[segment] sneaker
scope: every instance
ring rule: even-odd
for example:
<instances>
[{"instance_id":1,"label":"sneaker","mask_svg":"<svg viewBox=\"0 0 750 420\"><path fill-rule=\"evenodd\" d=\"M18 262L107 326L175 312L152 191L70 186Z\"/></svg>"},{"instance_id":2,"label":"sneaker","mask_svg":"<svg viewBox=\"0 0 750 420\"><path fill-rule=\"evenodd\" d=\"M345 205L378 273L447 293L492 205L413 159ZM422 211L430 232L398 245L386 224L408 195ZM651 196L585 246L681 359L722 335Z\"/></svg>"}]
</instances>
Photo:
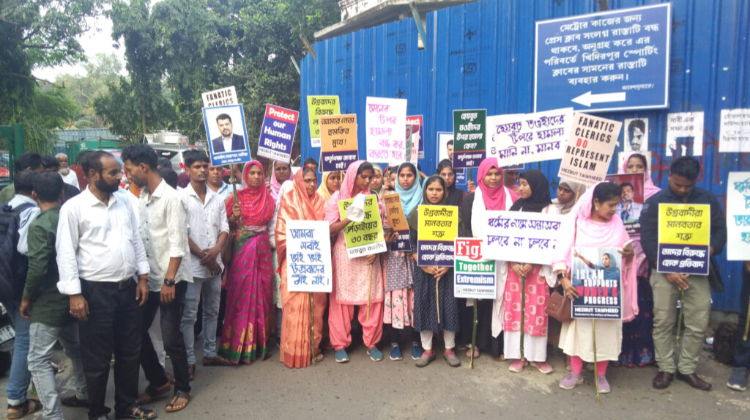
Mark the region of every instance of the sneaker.
<instances>
[{"instance_id":1,"label":"sneaker","mask_svg":"<svg viewBox=\"0 0 750 420\"><path fill-rule=\"evenodd\" d=\"M392 344L390 348L390 360L395 361L399 361L403 359L403 357L400 348L398 344Z\"/></svg>"},{"instance_id":2,"label":"sneaker","mask_svg":"<svg viewBox=\"0 0 750 420\"><path fill-rule=\"evenodd\" d=\"M433 351L423 351L422 355L416 363L416 366L422 368L420 367L425 367L437 358Z\"/></svg>"},{"instance_id":3,"label":"sneaker","mask_svg":"<svg viewBox=\"0 0 750 420\"><path fill-rule=\"evenodd\" d=\"M727 385L730 389L741 391L745 391L747 388L747 382L749 373L747 368L743 367L734 367L732 374L728 380Z\"/></svg>"},{"instance_id":4,"label":"sneaker","mask_svg":"<svg viewBox=\"0 0 750 420\"><path fill-rule=\"evenodd\" d=\"M600 394L606 394L610 393L610 386L607 380L606 379L605 375L597 375L597 386Z\"/></svg>"},{"instance_id":5,"label":"sneaker","mask_svg":"<svg viewBox=\"0 0 750 420\"><path fill-rule=\"evenodd\" d=\"M525 365L525 361L521 359L519 359L515 361L510 365L509 369L511 372L518 373L522 372Z\"/></svg>"},{"instance_id":6,"label":"sneaker","mask_svg":"<svg viewBox=\"0 0 750 420\"><path fill-rule=\"evenodd\" d=\"M452 350L445 350L443 356L444 358L451 367L459 367L461 364L460 360L456 357L455 352Z\"/></svg>"},{"instance_id":7,"label":"sneaker","mask_svg":"<svg viewBox=\"0 0 750 420\"><path fill-rule=\"evenodd\" d=\"M578 385L583 383L584 379L582 375L577 374L573 372L571 372L560 382L559 387L563 389L568 390L575 388Z\"/></svg>"},{"instance_id":8,"label":"sneaker","mask_svg":"<svg viewBox=\"0 0 750 420\"><path fill-rule=\"evenodd\" d=\"M415 360L419 360L422 356L424 351L420 344L418 343L413 343L411 349L412 359Z\"/></svg>"},{"instance_id":9,"label":"sneaker","mask_svg":"<svg viewBox=\"0 0 750 420\"><path fill-rule=\"evenodd\" d=\"M383 355L381 351L376 347L374 347L366 352L369 354L371 360L378 362L382 360L383 359Z\"/></svg>"},{"instance_id":10,"label":"sneaker","mask_svg":"<svg viewBox=\"0 0 750 420\"><path fill-rule=\"evenodd\" d=\"M345 363L349 361L349 358L347 353L345 349L340 349L335 352L335 361L338 363Z\"/></svg>"},{"instance_id":11,"label":"sneaker","mask_svg":"<svg viewBox=\"0 0 750 420\"><path fill-rule=\"evenodd\" d=\"M552 366L549 363L545 362L533 362L535 363L531 363L538 369L538 371L544 374L549 374L553 372L554 370Z\"/></svg>"}]
</instances>

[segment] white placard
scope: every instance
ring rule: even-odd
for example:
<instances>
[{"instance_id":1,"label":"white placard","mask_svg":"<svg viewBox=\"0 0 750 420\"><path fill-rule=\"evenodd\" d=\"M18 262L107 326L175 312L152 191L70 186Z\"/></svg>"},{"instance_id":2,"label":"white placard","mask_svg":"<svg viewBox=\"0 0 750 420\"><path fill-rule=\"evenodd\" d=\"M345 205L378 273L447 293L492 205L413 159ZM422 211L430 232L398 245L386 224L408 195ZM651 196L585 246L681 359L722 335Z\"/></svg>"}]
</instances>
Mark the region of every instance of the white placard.
<instances>
[{"instance_id":1,"label":"white placard","mask_svg":"<svg viewBox=\"0 0 750 420\"><path fill-rule=\"evenodd\" d=\"M569 240L569 238L559 238L562 231L564 217L560 215L540 213L500 211L488 211L486 223L482 230L483 248L484 258L506 261L547 265L551 264L555 247L558 239Z\"/></svg>"},{"instance_id":2,"label":"white placard","mask_svg":"<svg viewBox=\"0 0 750 420\"><path fill-rule=\"evenodd\" d=\"M238 105L239 103L237 96L236 91L234 86L231 86L211 91L202 93L203 107L207 108L212 107L232 105Z\"/></svg>"},{"instance_id":3,"label":"white placard","mask_svg":"<svg viewBox=\"0 0 750 420\"><path fill-rule=\"evenodd\" d=\"M669 113L667 127L667 156L675 157L690 156L702 156L703 144L704 112L685 112L683 113Z\"/></svg>"},{"instance_id":4,"label":"white placard","mask_svg":"<svg viewBox=\"0 0 750 420\"><path fill-rule=\"evenodd\" d=\"M750 259L750 172L730 172L728 177L727 190L727 260L732 261L746 261Z\"/></svg>"},{"instance_id":5,"label":"white placard","mask_svg":"<svg viewBox=\"0 0 750 420\"><path fill-rule=\"evenodd\" d=\"M528 114L517 114L493 116L487 116L487 131L486 135L490 149L489 155L497 156L499 165L504 167L518 164L558 159L562 158L573 121L573 108L560 109Z\"/></svg>"},{"instance_id":6,"label":"white placard","mask_svg":"<svg viewBox=\"0 0 750 420\"><path fill-rule=\"evenodd\" d=\"M399 163L405 160L406 144L405 140L407 100L390 98L366 97L366 132L367 160L371 162L388 163Z\"/></svg>"},{"instance_id":7,"label":"white placard","mask_svg":"<svg viewBox=\"0 0 750 420\"><path fill-rule=\"evenodd\" d=\"M719 150L720 153L735 152L750 152L750 109L740 109L728 110L726 109L721 111Z\"/></svg>"},{"instance_id":8,"label":"white placard","mask_svg":"<svg viewBox=\"0 0 750 420\"><path fill-rule=\"evenodd\" d=\"M323 221L294 220L286 220L286 234L287 254L286 258L287 276L287 288L289 292L321 292L330 293L332 289L332 271L329 222Z\"/></svg>"}]
</instances>

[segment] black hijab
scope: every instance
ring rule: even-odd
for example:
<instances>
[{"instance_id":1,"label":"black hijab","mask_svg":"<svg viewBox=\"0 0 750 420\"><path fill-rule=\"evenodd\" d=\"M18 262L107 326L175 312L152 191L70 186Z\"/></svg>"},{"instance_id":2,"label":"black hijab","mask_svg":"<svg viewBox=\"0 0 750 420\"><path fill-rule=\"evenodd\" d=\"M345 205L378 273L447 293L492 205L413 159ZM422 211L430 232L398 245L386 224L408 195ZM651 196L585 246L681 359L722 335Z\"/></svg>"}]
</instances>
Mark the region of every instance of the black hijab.
<instances>
[{"instance_id":1,"label":"black hijab","mask_svg":"<svg viewBox=\"0 0 750 420\"><path fill-rule=\"evenodd\" d=\"M510 211L535 212L542 212L546 207L552 203L549 188L549 183L546 177L541 171L534 169L530 169L520 174L519 178L526 180L531 189L531 196L526 199L520 199L515 202L510 209Z\"/></svg>"},{"instance_id":2,"label":"black hijab","mask_svg":"<svg viewBox=\"0 0 750 420\"><path fill-rule=\"evenodd\" d=\"M461 205L466 194L463 190L456 188L456 173L452 166L451 161L447 159L443 159L437 166L436 175L439 175L446 167L451 169L454 174L454 181L453 185L447 188L447 197L446 204L450 205L459 206Z\"/></svg>"}]
</instances>

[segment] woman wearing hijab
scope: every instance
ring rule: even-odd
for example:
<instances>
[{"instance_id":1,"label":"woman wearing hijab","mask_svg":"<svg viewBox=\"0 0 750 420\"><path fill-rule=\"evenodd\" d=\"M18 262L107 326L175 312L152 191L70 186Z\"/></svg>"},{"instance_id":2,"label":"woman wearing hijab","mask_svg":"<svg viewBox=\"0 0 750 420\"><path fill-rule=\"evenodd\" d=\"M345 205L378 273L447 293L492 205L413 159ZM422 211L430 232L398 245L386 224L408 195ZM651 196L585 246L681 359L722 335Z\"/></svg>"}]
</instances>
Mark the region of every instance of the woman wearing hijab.
<instances>
[{"instance_id":1,"label":"woman wearing hijab","mask_svg":"<svg viewBox=\"0 0 750 420\"><path fill-rule=\"evenodd\" d=\"M478 169L477 181L478 187L475 192L468 195L460 207L461 229L460 236L467 237L480 237L483 225L486 221L486 211L508 210L519 196L504 185L504 176L502 168L495 157L484 159ZM475 357L479 357L479 348L483 351L489 351L494 358L501 358L503 347L502 336L493 333L491 320L493 316L493 300L478 300L477 348L473 349ZM460 300L459 304L461 308L461 344L470 347L473 324L473 308L467 305L472 301ZM507 264L496 264L498 279L507 278ZM503 288L498 284L498 293L502 293ZM472 349L468 350L466 357L470 357ZM502 294L498 294L496 298L501 298Z\"/></svg>"},{"instance_id":2,"label":"woman wearing hijab","mask_svg":"<svg viewBox=\"0 0 750 420\"><path fill-rule=\"evenodd\" d=\"M283 183L290 179L292 175L292 171L290 163L284 163L276 161L273 161L272 168L272 172L270 182L270 188L271 196L275 204L278 200L279 192L281 187Z\"/></svg>"},{"instance_id":3,"label":"woman wearing hijab","mask_svg":"<svg viewBox=\"0 0 750 420\"><path fill-rule=\"evenodd\" d=\"M382 198L385 189L384 184L383 169L377 164L373 164L373 178L371 182L371 188L370 186L371 191L375 194L380 198Z\"/></svg>"},{"instance_id":4,"label":"woman wearing hijab","mask_svg":"<svg viewBox=\"0 0 750 420\"><path fill-rule=\"evenodd\" d=\"M596 320L596 359L597 385L600 393L610 393L610 386L605 377L608 361L617 361L621 350L622 334L622 323L631 321L638 312L636 289L636 267L633 263L634 252L632 245L622 248L630 239L620 218L615 212L621 196L621 188L615 184L604 182L594 185L579 201L572 211L573 220L564 226L565 232L560 236L567 239L558 242L553 261L553 270L558 277L567 296L571 299L580 296L577 290L572 284L571 277L572 258L575 258L574 247L618 247L622 256L622 263L620 268L622 309L623 320ZM571 356L571 372L561 381L559 386L564 389L572 389L583 382L582 370L583 362L594 363L593 321L588 319L574 319L563 324L559 344L565 354Z\"/></svg>"},{"instance_id":5,"label":"woman wearing hijab","mask_svg":"<svg viewBox=\"0 0 750 420\"><path fill-rule=\"evenodd\" d=\"M507 360L514 360L509 370L516 373L521 372L525 365L524 358L533 364L541 373L548 374L554 370L546 361L548 322L545 312L550 287L556 285L556 278L550 265L543 265L506 262L507 277L502 298L495 301L495 306L501 306L492 313L501 313L503 317L498 319L493 318L493 336L496 329L504 331L504 355ZM511 206L510 211L557 214L557 207L552 205L549 190L549 182L541 171L531 168L520 175L518 192L521 197ZM522 303L522 277L525 277L525 288L526 302ZM521 331L521 320L524 316L524 326L523 337ZM521 340L523 340L524 353L521 355ZM523 303L524 307L523 316L520 308ZM498 280L498 285L504 282Z\"/></svg>"},{"instance_id":6,"label":"woman wearing hijab","mask_svg":"<svg viewBox=\"0 0 750 420\"><path fill-rule=\"evenodd\" d=\"M323 175L321 184L317 191L327 202L335 192L339 191L342 182L343 174L342 172L324 172Z\"/></svg>"},{"instance_id":7,"label":"woman wearing hijab","mask_svg":"<svg viewBox=\"0 0 750 420\"><path fill-rule=\"evenodd\" d=\"M390 325L390 360L402 360L402 354L399 344L399 331L413 325L414 291L413 279L415 264L408 253L397 251L389 251L384 254L385 274L384 324ZM403 163L398 168L397 172L396 191L399 195L404 214L409 215L422 202L422 188L417 179L417 168L411 163ZM419 337L412 334L412 358L415 360L422 356L421 348L419 344Z\"/></svg>"},{"instance_id":8,"label":"woman wearing hijab","mask_svg":"<svg viewBox=\"0 0 750 420\"><path fill-rule=\"evenodd\" d=\"M243 170L243 179L249 186L237 192L237 203L232 195L227 199L226 204L229 222L234 234L233 258L226 277L227 303L222 336L218 353L236 364L243 363L250 363L257 358L265 359L268 355L267 341L273 300L272 277L272 256L267 227L273 215L275 207L274 202L264 183L265 178L261 163L252 160Z\"/></svg>"},{"instance_id":9,"label":"woman wearing hijab","mask_svg":"<svg viewBox=\"0 0 750 420\"><path fill-rule=\"evenodd\" d=\"M288 292L288 276L286 264L286 224L288 220L324 220L326 201L316 192L317 178L313 168L306 166L294 176L292 189L282 196L276 229L276 240L281 278L281 298L284 315L280 346L280 361L290 368L298 368L310 366L312 353L310 339L311 324L310 313L314 315L314 343L317 361L322 360L323 356L320 350L323 328L323 317L327 301L327 293L313 293L312 312L310 306L311 302L308 292Z\"/></svg>"},{"instance_id":10,"label":"woman wearing hijab","mask_svg":"<svg viewBox=\"0 0 750 420\"><path fill-rule=\"evenodd\" d=\"M622 349L618 363L629 367L650 365L655 362L654 344L652 335L653 325L653 292L649 282L650 275L648 262L642 248L639 236L634 238L635 266L637 273L637 291L639 312L633 320L623 324L623 336ZM645 173L644 194L644 202L661 189L653 184L645 156L638 153L630 153L625 159L619 173Z\"/></svg>"},{"instance_id":11,"label":"woman wearing hijab","mask_svg":"<svg viewBox=\"0 0 750 420\"><path fill-rule=\"evenodd\" d=\"M553 199L552 202L557 208L558 213L564 215L569 214L576 202L576 197L582 196L586 190L586 186L577 182L561 179L557 189L557 198Z\"/></svg>"},{"instance_id":12,"label":"woman wearing hijab","mask_svg":"<svg viewBox=\"0 0 750 420\"><path fill-rule=\"evenodd\" d=\"M445 343L444 357L449 366L454 367L460 366L460 361L455 354L455 337L460 328L459 311L457 301L454 297L453 269L449 267L442 267L427 266L414 269L414 327L420 334L424 352L416 363L416 367L424 367L437 358L432 348L433 333L442 331ZM447 205L446 185L444 180L438 175L432 175L424 182L424 191L420 196L420 204L429 205ZM412 249L417 250L419 207L415 206L409 214L410 237ZM417 262L417 253L413 253L413 259ZM439 286L436 291L436 281Z\"/></svg>"},{"instance_id":13,"label":"woman wearing hijab","mask_svg":"<svg viewBox=\"0 0 750 420\"><path fill-rule=\"evenodd\" d=\"M467 195L465 191L457 188L455 184L456 178L455 170L452 168L452 164L450 160L444 159L437 166L436 174L440 176L445 181L447 189L447 204L460 207Z\"/></svg>"},{"instance_id":14,"label":"woman wearing hijab","mask_svg":"<svg viewBox=\"0 0 750 420\"><path fill-rule=\"evenodd\" d=\"M363 340L368 350L368 354L373 361L380 361L384 357L376 346L382 335L384 288L384 281L379 254L349 259L347 252L343 229L352 221L347 218L341 219L339 211L339 201L351 199L360 194L368 195L372 193L369 188L373 174L373 165L364 161L356 161L348 167L342 188L328 200L324 219L329 222L331 235L335 240L332 251L333 279L333 290L330 297L329 314L329 326L331 343L336 351L335 359L338 364L350 361L345 349L351 345L351 322L353 318L355 306L359 306L358 320L363 329ZM370 304L368 320L368 296ZM381 205L381 216L385 210Z\"/></svg>"}]
</instances>

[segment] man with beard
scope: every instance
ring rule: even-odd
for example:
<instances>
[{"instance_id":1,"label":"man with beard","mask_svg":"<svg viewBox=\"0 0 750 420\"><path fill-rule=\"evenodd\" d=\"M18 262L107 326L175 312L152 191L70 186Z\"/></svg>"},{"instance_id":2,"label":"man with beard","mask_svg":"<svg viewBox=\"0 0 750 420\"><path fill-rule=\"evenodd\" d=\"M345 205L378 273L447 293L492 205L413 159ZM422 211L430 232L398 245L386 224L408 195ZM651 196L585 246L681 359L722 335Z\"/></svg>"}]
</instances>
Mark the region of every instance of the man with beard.
<instances>
[{"instance_id":1,"label":"man with beard","mask_svg":"<svg viewBox=\"0 0 750 420\"><path fill-rule=\"evenodd\" d=\"M220 153L232 151L245 150L245 144L244 137L241 135L233 133L233 126L230 115L225 114L220 114L216 119L219 131L222 135L212 140L213 153Z\"/></svg>"},{"instance_id":2,"label":"man with beard","mask_svg":"<svg viewBox=\"0 0 750 420\"><path fill-rule=\"evenodd\" d=\"M69 168L69 163L68 156L64 153L59 153L54 157L59 161L60 167L58 171L62 177L65 183L75 187L77 189L79 189L79 184L78 179L76 173Z\"/></svg>"},{"instance_id":3,"label":"man with beard","mask_svg":"<svg viewBox=\"0 0 750 420\"><path fill-rule=\"evenodd\" d=\"M57 261L60 279L57 286L61 293L69 296L70 314L78 320L83 363L90 400L89 420L105 420L110 409L104 405L112 355L114 350L115 412L117 418L155 418L155 412L137 406L139 368L141 347L142 307L148 298L148 283L149 265L132 207L123 194L117 193L122 172L119 164L112 154L102 151L96 151L86 155L82 167L89 181L88 188L61 207L56 242Z\"/></svg>"}]
</instances>

